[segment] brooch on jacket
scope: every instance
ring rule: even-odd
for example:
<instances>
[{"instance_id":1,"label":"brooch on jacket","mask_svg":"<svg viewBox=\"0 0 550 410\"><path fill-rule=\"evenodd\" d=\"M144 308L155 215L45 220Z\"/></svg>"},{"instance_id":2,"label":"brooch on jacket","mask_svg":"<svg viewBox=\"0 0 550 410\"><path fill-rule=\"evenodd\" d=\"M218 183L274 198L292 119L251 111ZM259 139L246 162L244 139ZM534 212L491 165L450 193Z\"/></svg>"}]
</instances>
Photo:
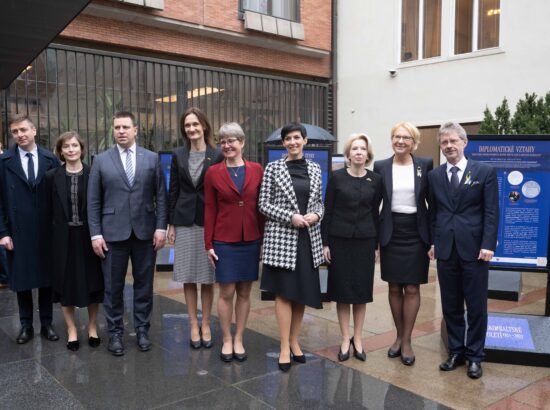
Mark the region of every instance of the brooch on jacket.
<instances>
[{"instance_id":1,"label":"brooch on jacket","mask_svg":"<svg viewBox=\"0 0 550 410\"><path fill-rule=\"evenodd\" d=\"M469 171L465 178L464 185L468 186L472 186L476 185L480 183L478 180L472 180L471 171Z\"/></svg>"},{"instance_id":2,"label":"brooch on jacket","mask_svg":"<svg viewBox=\"0 0 550 410\"><path fill-rule=\"evenodd\" d=\"M422 176L422 171L421 166L418 166L416 172L416 176L419 178L423 177Z\"/></svg>"}]
</instances>

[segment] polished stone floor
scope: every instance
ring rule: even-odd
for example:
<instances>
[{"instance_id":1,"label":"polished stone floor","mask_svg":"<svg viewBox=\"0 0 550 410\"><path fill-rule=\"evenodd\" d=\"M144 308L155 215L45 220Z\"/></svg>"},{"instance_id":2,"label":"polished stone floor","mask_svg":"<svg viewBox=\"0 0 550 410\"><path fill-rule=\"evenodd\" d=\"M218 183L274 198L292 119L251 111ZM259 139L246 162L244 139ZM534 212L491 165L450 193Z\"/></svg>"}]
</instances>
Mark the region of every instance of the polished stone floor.
<instances>
[{"instance_id":1,"label":"polished stone floor","mask_svg":"<svg viewBox=\"0 0 550 410\"><path fill-rule=\"evenodd\" d=\"M545 368L485 363L483 379L474 381L466 377L465 367L449 373L438 372L437 365L446 356L440 333L441 314L438 285L432 268L429 283L422 287L422 303L414 333L413 344L417 360L413 367L405 367L396 359L387 359L386 352L395 335L387 302L387 285L380 280L377 268L373 303L368 306L362 342L368 354L366 363L351 359L341 365L336 358L340 341L340 334L334 305L327 302L322 310L306 309L301 342L307 353L307 364L294 365L289 373L283 374L277 369L278 335L273 302L261 301L257 283L254 287L249 324L244 341L249 355L247 362L226 364L219 360L220 332L216 317L212 327L215 344L213 349L196 351L190 348L187 315L180 284L171 281L171 272L158 272L155 279L155 294L153 318L150 333L153 343L152 351L138 352L132 330L131 275L126 290L126 316L125 355L117 358L109 354L104 343L95 350L84 343L76 354L65 349L65 341L49 342L37 336L27 345L19 346L14 341L18 328L17 305L14 293L0 289L0 409L71 409L75 408L112 409L188 408L223 409L262 408L409 409L461 408L468 409L550 409L550 369ZM495 311L536 314L543 314L546 277L540 274L524 274L520 302L490 301L490 309ZM86 339L86 310L78 309L79 338ZM54 324L62 336L64 328L61 312L57 306L54 311ZM106 333L102 319L100 333L105 341ZM40 329L36 318L35 330Z\"/></svg>"}]
</instances>

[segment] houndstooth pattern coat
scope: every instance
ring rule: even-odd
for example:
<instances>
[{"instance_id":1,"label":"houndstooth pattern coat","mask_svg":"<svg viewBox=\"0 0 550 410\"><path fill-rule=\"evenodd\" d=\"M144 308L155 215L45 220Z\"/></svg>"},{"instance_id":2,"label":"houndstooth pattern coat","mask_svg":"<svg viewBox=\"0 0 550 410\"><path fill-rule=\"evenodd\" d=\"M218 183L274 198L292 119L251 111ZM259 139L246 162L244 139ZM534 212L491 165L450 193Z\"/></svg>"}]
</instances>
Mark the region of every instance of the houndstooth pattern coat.
<instances>
[{"instance_id":1,"label":"houndstooth pattern coat","mask_svg":"<svg viewBox=\"0 0 550 410\"><path fill-rule=\"evenodd\" d=\"M295 270L297 257L298 238L299 228L294 227L291 222L293 214L300 213L290 174L284 158L268 164L265 170L259 196L259 211L266 216L266 221L263 244L263 263L269 265L286 269ZM321 191L322 185L321 169L317 163L307 160L308 173L310 181L310 192L307 209L307 213L317 213L322 220L324 210ZM322 243L320 231L320 223L316 223L308 228L312 250L314 267L318 266L323 262Z\"/></svg>"}]
</instances>

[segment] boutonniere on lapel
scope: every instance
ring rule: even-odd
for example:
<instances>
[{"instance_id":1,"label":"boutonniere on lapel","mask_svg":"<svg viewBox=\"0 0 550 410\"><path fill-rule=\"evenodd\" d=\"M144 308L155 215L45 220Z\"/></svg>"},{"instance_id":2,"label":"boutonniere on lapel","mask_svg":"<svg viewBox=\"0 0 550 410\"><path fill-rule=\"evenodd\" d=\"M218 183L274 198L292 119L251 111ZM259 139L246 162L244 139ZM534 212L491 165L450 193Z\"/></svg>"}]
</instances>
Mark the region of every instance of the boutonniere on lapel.
<instances>
[{"instance_id":1,"label":"boutonniere on lapel","mask_svg":"<svg viewBox=\"0 0 550 410\"><path fill-rule=\"evenodd\" d=\"M372 179L369 177L367 177L366 180L372 182Z\"/></svg>"},{"instance_id":2,"label":"boutonniere on lapel","mask_svg":"<svg viewBox=\"0 0 550 410\"><path fill-rule=\"evenodd\" d=\"M416 176L419 178L423 177L422 176L422 171L421 166L418 166L416 172Z\"/></svg>"},{"instance_id":3,"label":"boutonniere on lapel","mask_svg":"<svg viewBox=\"0 0 550 410\"><path fill-rule=\"evenodd\" d=\"M464 178L464 185L468 186L468 187L479 184L479 181L475 180L477 181L472 180L472 171L468 171L468 174L466 174L466 178Z\"/></svg>"}]
</instances>

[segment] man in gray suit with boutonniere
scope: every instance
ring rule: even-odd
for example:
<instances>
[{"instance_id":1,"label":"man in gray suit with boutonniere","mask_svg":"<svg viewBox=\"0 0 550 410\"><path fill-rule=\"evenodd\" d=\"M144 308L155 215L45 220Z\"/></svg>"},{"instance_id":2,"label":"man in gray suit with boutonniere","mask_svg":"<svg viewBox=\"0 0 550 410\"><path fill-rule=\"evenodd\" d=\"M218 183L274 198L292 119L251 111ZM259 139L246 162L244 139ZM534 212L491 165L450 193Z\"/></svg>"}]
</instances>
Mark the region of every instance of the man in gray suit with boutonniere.
<instances>
[{"instance_id":1,"label":"man in gray suit with boutonniere","mask_svg":"<svg viewBox=\"0 0 550 410\"><path fill-rule=\"evenodd\" d=\"M123 294L129 257L132 261L133 287L133 313L138 349L145 352L152 347L148 336L153 300L153 281L156 258L156 252L164 246L166 235L166 189L164 177L157 154L136 145L137 127L134 115L130 112L120 111L115 114L113 120L113 129L116 145L95 157L91 170L88 186L88 219L92 244L95 253L101 257L105 283L104 310L108 326L109 338L108 350L115 356L124 355L123 334L124 299Z\"/></svg>"}]
</instances>

